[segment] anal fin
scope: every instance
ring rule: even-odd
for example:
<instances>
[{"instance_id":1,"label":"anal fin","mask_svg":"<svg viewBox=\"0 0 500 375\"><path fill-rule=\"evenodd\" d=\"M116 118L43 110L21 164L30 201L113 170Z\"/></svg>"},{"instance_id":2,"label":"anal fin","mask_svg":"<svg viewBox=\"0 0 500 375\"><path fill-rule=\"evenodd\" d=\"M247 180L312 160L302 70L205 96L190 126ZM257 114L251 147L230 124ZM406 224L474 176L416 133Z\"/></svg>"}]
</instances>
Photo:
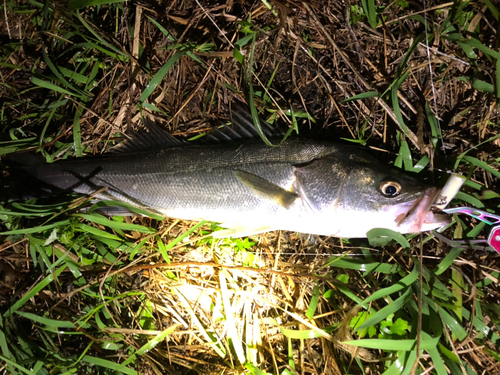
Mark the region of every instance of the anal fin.
<instances>
[{"instance_id":1,"label":"anal fin","mask_svg":"<svg viewBox=\"0 0 500 375\"><path fill-rule=\"evenodd\" d=\"M211 233L214 238L240 237L252 236L253 235L278 229L267 224L261 224L263 225L253 226L254 227L243 225L234 225L226 229L225 229Z\"/></svg>"}]
</instances>

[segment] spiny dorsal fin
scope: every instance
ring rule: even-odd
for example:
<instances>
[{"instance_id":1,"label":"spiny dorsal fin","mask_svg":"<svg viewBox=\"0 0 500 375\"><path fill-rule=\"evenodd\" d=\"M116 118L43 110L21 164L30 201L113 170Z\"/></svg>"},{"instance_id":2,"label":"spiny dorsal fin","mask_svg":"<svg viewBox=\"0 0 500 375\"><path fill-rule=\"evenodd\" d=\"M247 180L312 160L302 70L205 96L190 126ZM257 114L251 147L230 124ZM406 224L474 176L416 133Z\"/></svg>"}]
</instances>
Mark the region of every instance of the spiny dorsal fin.
<instances>
[{"instance_id":1,"label":"spiny dorsal fin","mask_svg":"<svg viewBox=\"0 0 500 375\"><path fill-rule=\"evenodd\" d=\"M111 150L112 153L149 151L156 149L161 149L175 147L186 145L187 143L172 136L165 130L156 125L155 123L149 120L145 119L144 123L147 131L133 131L127 134L129 137L121 142Z\"/></svg>"},{"instance_id":2,"label":"spiny dorsal fin","mask_svg":"<svg viewBox=\"0 0 500 375\"><path fill-rule=\"evenodd\" d=\"M210 144L225 143L233 141L242 141L252 139L260 139L259 134L255 128L252 118L248 110L244 109L241 105L235 104L232 108L231 115L232 121L231 125L222 124L222 126L214 129L203 137L192 142L188 142L175 138L162 128L158 126L152 121L145 119L144 124L147 131L132 131L127 134L128 138L124 140L110 150L110 153L135 152L146 151L157 149L163 149L181 146L189 144ZM283 137L286 133L280 127L272 125L262 120L261 125L264 133L267 138L276 138Z\"/></svg>"}]
</instances>

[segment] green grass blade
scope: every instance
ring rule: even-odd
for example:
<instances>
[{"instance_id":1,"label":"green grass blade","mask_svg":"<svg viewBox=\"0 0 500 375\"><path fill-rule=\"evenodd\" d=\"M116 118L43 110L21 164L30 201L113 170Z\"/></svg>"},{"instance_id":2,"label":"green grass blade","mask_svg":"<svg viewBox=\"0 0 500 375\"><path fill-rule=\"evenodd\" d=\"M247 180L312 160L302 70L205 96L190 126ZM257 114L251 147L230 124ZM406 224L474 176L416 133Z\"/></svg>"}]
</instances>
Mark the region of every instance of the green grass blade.
<instances>
[{"instance_id":1,"label":"green grass blade","mask_svg":"<svg viewBox=\"0 0 500 375\"><path fill-rule=\"evenodd\" d=\"M16 315L17 314L24 317L25 318L37 323L50 327L57 328L66 328L75 329L77 328L75 324L71 322L67 321L63 321L42 317L32 313L24 312L20 311L16 311Z\"/></svg>"},{"instance_id":2,"label":"green grass blade","mask_svg":"<svg viewBox=\"0 0 500 375\"><path fill-rule=\"evenodd\" d=\"M397 313L412 297L411 290L412 292L412 288L408 287L405 293L398 298L394 301L386 306L375 313L370 317L363 323L357 327L356 331L360 331L367 328L372 326L387 318L389 315Z\"/></svg>"},{"instance_id":3,"label":"green grass blade","mask_svg":"<svg viewBox=\"0 0 500 375\"><path fill-rule=\"evenodd\" d=\"M383 263L377 262L368 262L364 260L355 259L336 256L333 256L328 258L323 267L330 266L340 268L344 268L351 269L363 272L371 272L392 273L396 273L400 271L400 267L396 264Z\"/></svg>"},{"instance_id":4,"label":"green grass blade","mask_svg":"<svg viewBox=\"0 0 500 375\"><path fill-rule=\"evenodd\" d=\"M70 0L69 3L69 10L74 11L84 7L100 6L105 5L124 2L127 0Z\"/></svg>"},{"instance_id":5,"label":"green grass blade","mask_svg":"<svg viewBox=\"0 0 500 375\"><path fill-rule=\"evenodd\" d=\"M95 357L86 355L80 361L91 364L108 369L121 373L128 375L138 375L138 372L132 369L124 367L122 368L121 364L100 358Z\"/></svg>"},{"instance_id":6,"label":"green grass blade","mask_svg":"<svg viewBox=\"0 0 500 375\"><path fill-rule=\"evenodd\" d=\"M367 236L369 243L373 246L387 246L390 242L395 241L400 244L403 248L408 249L411 247L407 239L401 234L392 230L383 228L375 228L367 232Z\"/></svg>"},{"instance_id":7,"label":"green grass blade","mask_svg":"<svg viewBox=\"0 0 500 375\"><path fill-rule=\"evenodd\" d=\"M360 306L367 307L369 303L376 300L387 296L409 287L418 279L419 270L416 266L412 271L412 272L396 283L386 288L380 289L373 293L370 297L366 298Z\"/></svg>"},{"instance_id":8,"label":"green grass blade","mask_svg":"<svg viewBox=\"0 0 500 375\"><path fill-rule=\"evenodd\" d=\"M359 339L361 340L346 341L342 343L344 344L373 349L391 351L410 351L416 349L416 340L403 340L381 339ZM420 346L422 350L431 350L436 348L440 338L436 337L431 339L425 340L421 340L421 346Z\"/></svg>"},{"instance_id":9,"label":"green grass blade","mask_svg":"<svg viewBox=\"0 0 500 375\"><path fill-rule=\"evenodd\" d=\"M162 342L178 328L180 324L175 324L170 327L166 329L138 349L136 353L132 355L126 360L121 364L117 371L122 371L127 365L136 361L138 356L141 356L155 348L156 346Z\"/></svg>"},{"instance_id":10,"label":"green grass blade","mask_svg":"<svg viewBox=\"0 0 500 375\"><path fill-rule=\"evenodd\" d=\"M119 237L115 235L102 230L83 223L79 223L73 227L75 228L73 229L89 233L96 236L113 240L120 241L122 240Z\"/></svg>"},{"instance_id":11,"label":"green grass blade","mask_svg":"<svg viewBox=\"0 0 500 375\"><path fill-rule=\"evenodd\" d=\"M307 329L303 330L299 330L286 328L281 325L274 319L269 317L262 319L262 323L272 325L278 327L282 334L286 337L290 339L311 339L316 338L323 337L322 332L329 334L337 328L339 324L333 325L316 330L309 330Z\"/></svg>"},{"instance_id":12,"label":"green grass blade","mask_svg":"<svg viewBox=\"0 0 500 375\"><path fill-rule=\"evenodd\" d=\"M0 235L24 234L38 233L51 229L69 224L71 222L68 220L65 220L57 222L51 224L30 228L14 230L2 232L0 232Z\"/></svg>"},{"instance_id":13,"label":"green grass blade","mask_svg":"<svg viewBox=\"0 0 500 375\"><path fill-rule=\"evenodd\" d=\"M153 218L153 219L161 221L165 219L165 217L154 213L144 209L141 209L130 204L124 202L112 200L104 200L95 203L90 207L88 213L92 213L100 208L105 207L123 207L132 212L141 215Z\"/></svg>"},{"instance_id":14,"label":"green grass blade","mask_svg":"<svg viewBox=\"0 0 500 375\"><path fill-rule=\"evenodd\" d=\"M447 375L448 373L446 367L437 347L433 348L427 349L427 351L430 355L432 359L432 362L434 365L437 375ZM430 335L425 333L426 332L422 332L422 338L426 339L430 339L431 337Z\"/></svg>"},{"instance_id":15,"label":"green grass blade","mask_svg":"<svg viewBox=\"0 0 500 375\"><path fill-rule=\"evenodd\" d=\"M467 336L467 331L463 327L462 322L457 320L451 315L442 307L438 305L438 311L441 318L443 322L450 330L460 341L464 340ZM432 303L430 300L427 302Z\"/></svg>"},{"instance_id":16,"label":"green grass blade","mask_svg":"<svg viewBox=\"0 0 500 375\"><path fill-rule=\"evenodd\" d=\"M485 170L486 171L490 173L497 178L500 178L500 172L489 165L487 163L480 160L474 157L469 156L465 156L461 159L468 162L470 162L469 163Z\"/></svg>"},{"instance_id":17,"label":"green grass blade","mask_svg":"<svg viewBox=\"0 0 500 375\"><path fill-rule=\"evenodd\" d=\"M81 157L83 154L81 135L80 120L84 110L84 106L79 104L76 104L75 113L73 121L73 138L74 142L75 154L77 157Z\"/></svg>"},{"instance_id":18,"label":"green grass blade","mask_svg":"<svg viewBox=\"0 0 500 375\"><path fill-rule=\"evenodd\" d=\"M250 363L245 363L245 367L249 372L252 375L268 375L270 374L265 371L261 370L257 367L254 365Z\"/></svg>"},{"instance_id":19,"label":"green grass blade","mask_svg":"<svg viewBox=\"0 0 500 375\"><path fill-rule=\"evenodd\" d=\"M83 218L98 224L117 230L125 230L134 231L151 234L156 233L155 229L150 228L140 225L133 224L123 223L108 219L101 215L94 213L90 214L75 214L74 216Z\"/></svg>"},{"instance_id":20,"label":"green grass blade","mask_svg":"<svg viewBox=\"0 0 500 375\"><path fill-rule=\"evenodd\" d=\"M15 362L5 357L0 355L0 360L4 361L5 362L10 366L14 367L20 371L22 373L32 375L37 375L36 373L28 370L23 367ZM10 374L14 375L17 373L11 370L10 368Z\"/></svg>"},{"instance_id":21,"label":"green grass blade","mask_svg":"<svg viewBox=\"0 0 500 375\"><path fill-rule=\"evenodd\" d=\"M58 82L63 85L72 92L74 93L78 93L79 94L75 94L73 95L77 95L82 99L88 95L78 88L74 86L64 78L63 74L61 74L60 70L54 64L49 57L44 49L42 54L45 62L47 63L47 65L57 79Z\"/></svg>"},{"instance_id":22,"label":"green grass blade","mask_svg":"<svg viewBox=\"0 0 500 375\"><path fill-rule=\"evenodd\" d=\"M79 12L75 12L77 18L82 24L102 45L101 46L90 41L88 37L84 35L82 35L83 38L93 45L93 47L109 55L114 58L124 61L128 60L128 56L124 52L108 42L96 32L91 24L85 20ZM112 53L108 50L115 51ZM104 46L109 49L101 47Z\"/></svg>"},{"instance_id":23,"label":"green grass blade","mask_svg":"<svg viewBox=\"0 0 500 375\"><path fill-rule=\"evenodd\" d=\"M361 0L362 6L369 22L371 28L375 30L377 28L377 24L376 17L377 16L376 12L375 1L373 0Z\"/></svg>"},{"instance_id":24,"label":"green grass blade","mask_svg":"<svg viewBox=\"0 0 500 375\"><path fill-rule=\"evenodd\" d=\"M177 61L185 54L185 52L179 51L174 54L160 69L154 76L146 88L142 93L139 99L139 103L145 102L164 78Z\"/></svg>"},{"instance_id":25,"label":"green grass blade","mask_svg":"<svg viewBox=\"0 0 500 375\"><path fill-rule=\"evenodd\" d=\"M310 302L308 308L306 312L306 316L310 319L312 319L313 318L317 308L319 300L320 294L319 286L315 284L313 291Z\"/></svg>"},{"instance_id":26,"label":"green grass blade","mask_svg":"<svg viewBox=\"0 0 500 375\"><path fill-rule=\"evenodd\" d=\"M359 94L358 94L349 98L345 99L340 102L342 104L347 103L353 101L360 100L368 98L377 98L379 97L379 93L376 91L368 91L370 92L366 92Z\"/></svg>"},{"instance_id":27,"label":"green grass blade","mask_svg":"<svg viewBox=\"0 0 500 375\"><path fill-rule=\"evenodd\" d=\"M43 279L37 284L28 292L15 303L2 315L6 318L10 316L22 307L23 307L25 303L35 296L53 281L55 277L59 276L66 267L64 266L58 269L54 272L51 273Z\"/></svg>"},{"instance_id":28,"label":"green grass blade","mask_svg":"<svg viewBox=\"0 0 500 375\"><path fill-rule=\"evenodd\" d=\"M202 220L183 234L177 237L172 241L165 245L164 250L167 251L182 241L194 232L207 223L207 221L203 220Z\"/></svg>"},{"instance_id":29,"label":"green grass blade","mask_svg":"<svg viewBox=\"0 0 500 375\"><path fill-rule=\"evenodd\" d=\"M436 275L440 275L450 267L458 256L462 253L464 249L462 248L452 248L451 250L442 261L441 261L436 269L433 273Z\"/></svg>"},{"instance_id":30,"label":"green grass blade","mask_svg":"<svg viewBox=\"0 0 500 375\"><path fill-rule=\"evenodd\" d=\"M482 333L483 334L490 339L493 344L498 347L500 346L500 337L497 333L486 324L476 315L475 315L472 322L478 333ZM463 308L462 314L464 319L471 321L471 315L470 311L465 308Z\"/></svg>"},{"instance_id":31,"label":"green grass blade","mask_svg":"<svg viewBox=\"0 0 500 375\"><path fill-rule=\"evenodd\" d=\"M33 76L31 79L31 82L36 85L43 88L61 93L67 95L74 96L78 96L78 95L65 89L58 86L49 82L45 81Z\"/></svg>"},{"instance_id":32,"label":"green grass blade","mask_svg":"<svg viewBox=\"0 0 500 375\"><path fill-rule=\"evenodd\" d=\"M350 290L348 286L340 282L336 282L335 284L334 282L335 287L341 292L356 303L356 304L361 305L363 302L363 300L357 296L354 292Z\"/></svg>"},{"instance_id":33,"label":"green grass blade","mask_svg":"<svg viewBox=\"0 0 500 375\"><path fill-rule=\"evenodd\" d=\"M498 6L496 6L489 0L483 0L494 17L497 21L500 21Z\"/></svg>"},{"instance_id":34,"label":"green grass blade","mask_svg":"<svg viewBox=\"0 0 500 375\"><path fill-rule=\"evenodd\" d=\"M454 199L461 200L470 204L477 208L483 208L485 207L483 203L478 199L473 196L463 192L459 191L456 195Z\"/></svg>"}]
</instances>

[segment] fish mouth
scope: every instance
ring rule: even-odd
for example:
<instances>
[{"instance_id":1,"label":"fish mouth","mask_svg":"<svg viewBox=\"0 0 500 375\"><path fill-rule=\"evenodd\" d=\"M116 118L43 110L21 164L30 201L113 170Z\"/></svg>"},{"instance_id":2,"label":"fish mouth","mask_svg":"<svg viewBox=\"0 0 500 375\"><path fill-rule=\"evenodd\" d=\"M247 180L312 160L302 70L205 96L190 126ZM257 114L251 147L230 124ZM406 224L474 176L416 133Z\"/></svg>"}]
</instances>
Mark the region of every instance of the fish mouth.
<instances>
[{"instance_id":1,"label":"fish mouth","mask_svg":"<svg viewBox=\"0 0 500 375\"><path fill-rule=\"evenodd\" d=\"M399 213L395 221L398 227L406 227L408 233L418 233L422 231L430 230L441 227L450 223L451 221L449 216L445 214L435 213L432 209L440 195L441 190L434 187L427 189L421 196L414 201L407 204L402 204L400 208L403 212Z\"/></svg>"}]
</instances>

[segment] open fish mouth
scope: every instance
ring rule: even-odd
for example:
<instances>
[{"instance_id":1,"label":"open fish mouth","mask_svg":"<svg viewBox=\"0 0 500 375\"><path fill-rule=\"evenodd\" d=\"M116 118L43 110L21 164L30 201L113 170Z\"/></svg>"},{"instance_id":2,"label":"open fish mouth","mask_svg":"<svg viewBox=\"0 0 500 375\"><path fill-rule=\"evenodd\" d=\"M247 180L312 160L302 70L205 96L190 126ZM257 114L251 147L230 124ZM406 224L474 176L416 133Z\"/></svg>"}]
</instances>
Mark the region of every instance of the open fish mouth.
<instances>
[{"instance_id":1,"label":"open fish mouth","mask_svg":"<svg viewBox=\"0 0 500 375\"><path fill-rule=\"evenodd\" d=\"M427 189L419 198L414 201L407 204L398 205L398 214L395 221L398 227L402 227L407 228L407 233L418 233L422 231L430 230L441 227L450 223L450 218L448 215L436 213L432 210L438 197L439 198L441 190L434 187Z\"/></svg>"}]
</instances>

